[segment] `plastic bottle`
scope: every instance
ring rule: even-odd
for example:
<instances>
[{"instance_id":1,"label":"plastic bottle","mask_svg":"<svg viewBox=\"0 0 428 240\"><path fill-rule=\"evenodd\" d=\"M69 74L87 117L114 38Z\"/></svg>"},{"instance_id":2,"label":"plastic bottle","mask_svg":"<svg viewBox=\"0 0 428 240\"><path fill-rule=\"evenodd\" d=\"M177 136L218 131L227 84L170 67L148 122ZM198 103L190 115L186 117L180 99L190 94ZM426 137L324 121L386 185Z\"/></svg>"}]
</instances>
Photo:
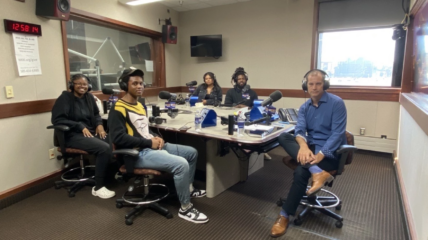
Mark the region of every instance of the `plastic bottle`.
<instances>
[{"instance_id":1,"label":"plastic bottle","mask_svg":"<svg viewBox=\"0 0 428 240\"><path fill-rule=\"evenodd\" d=\"M237 126L238 127L237 132L238 136L243 136L244 134L245 119L243 117L239 116L238 115Z\"/></svg>"},{"instance_id":2,"label":"plastic bottle","mask_svg":"<svg viewBox=\"0 0 428 240\"><path fill-rule=\"evenodd\" d=\"M197 131L201 131L201 116L199 111L196 111L195 116L195 130Z\"/></svg>"}]
</instances>

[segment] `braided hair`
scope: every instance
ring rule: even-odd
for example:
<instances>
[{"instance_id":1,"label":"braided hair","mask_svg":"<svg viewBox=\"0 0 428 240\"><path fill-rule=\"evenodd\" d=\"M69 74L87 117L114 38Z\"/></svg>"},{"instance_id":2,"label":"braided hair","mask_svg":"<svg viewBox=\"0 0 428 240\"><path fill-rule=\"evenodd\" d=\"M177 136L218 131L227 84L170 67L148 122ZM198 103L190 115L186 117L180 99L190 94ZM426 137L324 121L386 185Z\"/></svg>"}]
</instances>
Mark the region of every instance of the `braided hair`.
<instances>
[{"instance_id":1,"label":"braided hair","mask_svg":"<svg viewBox=\"0 0 428 240\"><path fill-rule=\"evenodd\" d=\"M232 76L231 82L233 86L234 85L237 83L238 77L240 75L244 75L247 82L248 80L248 74L245 72L243 67L237 67L233 75Z\"/></svg>"}]
</instances>

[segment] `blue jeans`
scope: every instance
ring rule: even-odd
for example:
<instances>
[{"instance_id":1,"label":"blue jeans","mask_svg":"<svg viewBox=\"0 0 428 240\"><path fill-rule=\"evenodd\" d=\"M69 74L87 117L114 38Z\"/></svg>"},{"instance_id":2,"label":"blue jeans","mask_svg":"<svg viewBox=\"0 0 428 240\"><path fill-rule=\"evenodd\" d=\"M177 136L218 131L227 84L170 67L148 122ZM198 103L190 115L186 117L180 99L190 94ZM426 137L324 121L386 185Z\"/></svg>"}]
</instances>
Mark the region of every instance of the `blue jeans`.
<instances>
[{"instance_id":1,"label":"blue jeans","mask_svg":"<svg viewBox=\"0 0 428 240\"><path fill-rule=\"evenodd\" d=\"M135 165L136 168L148 168L168 172L173 174L174 182L180 203L184 206L190 202L190 183L193 183L198 153L193 147L168 143L165 144L162 150L156 150L148 148L141 151Z\"/></svg>"}]
</instances>

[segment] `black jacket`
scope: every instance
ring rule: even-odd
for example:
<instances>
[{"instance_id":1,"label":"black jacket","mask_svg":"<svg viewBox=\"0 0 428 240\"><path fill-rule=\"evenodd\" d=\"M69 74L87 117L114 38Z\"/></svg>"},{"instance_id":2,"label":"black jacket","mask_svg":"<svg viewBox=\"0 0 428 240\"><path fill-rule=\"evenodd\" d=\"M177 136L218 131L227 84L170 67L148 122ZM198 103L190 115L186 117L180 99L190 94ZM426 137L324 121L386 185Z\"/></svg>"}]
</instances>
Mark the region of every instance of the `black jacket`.
<instances>
[{"instance_id":1,"label":"black jacket","mask_svg":"<svg viewBox=\"0 0 428 240\"><path fill-rule=\"evenodd\" d=\"M242 94L242 89L236 86L233 88L228 90L226 94L225 103L223 104L228 104L233 105L242 104L248 106L253 106L253 101L256 99L258 99L256 92L251 89L250 89L247 91L250 97L251 98L247 100L243 99Z\"/></svg>"},{"instance_id":2,"label":"black jacket","mask_svg":"<svg viewBox=\"0 0 428 240\"><path fill-rule=\"evenodd\" d=\"M56 101L53 107L51 121L53 125L65 125L69 127L71 132L77 132L81 133L84 128L87 128L89 131L94 133L97 126L102 124L102 120L96 103L93 94L87 93L81 98L75 97L73 93L67 91L63 91Z\"/></svg>"},{"instance_id":3,"label":"black jacket","mask_svg":"<svg viewBox=\"0 0 428 240\"><path fill-rule=\"evenodd\" d=\"M201 101L205 99L207 100L206 103L206 105L214 105L214 103L216 100L219 105L222 101L222 90L223 89L214 87L212 90L212 92L208 95L208 99L206 99L207 91L205 83L198 86L198 87L194 92L192 95L193 96L198 96L198 102L203 102Z\"/></svg>"}]
</instances>

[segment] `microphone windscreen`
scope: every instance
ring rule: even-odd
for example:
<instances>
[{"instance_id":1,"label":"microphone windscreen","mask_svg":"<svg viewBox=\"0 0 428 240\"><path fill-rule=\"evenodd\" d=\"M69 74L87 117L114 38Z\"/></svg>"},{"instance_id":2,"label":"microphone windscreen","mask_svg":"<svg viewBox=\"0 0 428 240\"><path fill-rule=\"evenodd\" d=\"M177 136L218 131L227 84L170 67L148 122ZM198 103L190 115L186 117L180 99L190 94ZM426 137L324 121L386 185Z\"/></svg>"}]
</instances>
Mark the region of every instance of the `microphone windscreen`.
<instances>
[{"instance_id":1,"label":"microphone windscreen","mask_svg":"<svg viewBox=\"0 0 428 240\"><path fill-rule=\"evenodd\" d=\"M105 94L109 95L114 94L119 94L120 92L120 90L108 88L104 88L103 90L102 88L102 93Z\"/></svg>"},{"instance_id":2,"label":"microphone windscreen","mask_svg":"<svg viewBox=\"0 0 428 240\"><path fill-rule=\"evenodd\" d=\"M278 90L274 91L276 92L271 93L269 97L272 99L272 102L276 102L277 101L283 97L282 93Z\"/></svg>"},{"instance_id":3,"label":"microphone windscreen","mask_svg":"<svg viewBox=\"0 0 428 240\"><path fill-rule=\"evenodd\" d=\"M159 98L162 99L169 99L171 98L171 94L167 91L161 91L159 94Z\"/></svg>"}]
</instances>

